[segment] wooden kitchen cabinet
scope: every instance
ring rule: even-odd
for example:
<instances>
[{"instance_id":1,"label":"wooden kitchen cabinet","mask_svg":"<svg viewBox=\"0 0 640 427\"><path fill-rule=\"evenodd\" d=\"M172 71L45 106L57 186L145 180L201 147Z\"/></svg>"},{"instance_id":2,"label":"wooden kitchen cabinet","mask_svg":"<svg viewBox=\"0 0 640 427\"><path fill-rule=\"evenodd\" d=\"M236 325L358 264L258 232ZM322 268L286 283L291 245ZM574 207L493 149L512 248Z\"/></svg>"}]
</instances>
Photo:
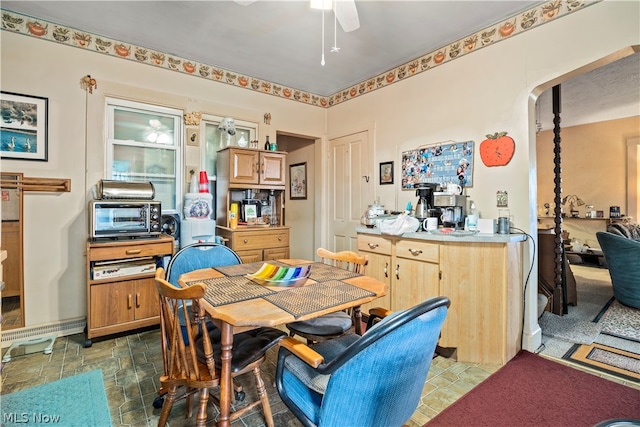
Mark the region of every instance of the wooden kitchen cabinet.
<instances>
[{"instance_id":1,"label":"wooden kitchen cabinet","mask_svg":"<svg viewBox=\"0 0 640 427\"><path fill-rule=\"evenodd\" d=\"M155 271L146 271L142 273L101 279L94 279L94 268L101 263L110 262L125 264L141 258L148 258L157 261L168 255L172 255L174 248L174 238L163 234L160 238L105 242L87 242L87 322L85 347L92 346L91 338L127 331L143 327L159 324L159 301L154 279Z\"/></svg>"},{"instance_id":2,"label":"wooden kitchen cabinet","mask_svg":"<svg viewBox=\"0 0 640 427\"><path fill-rule=\"evenodd\" d=\"M217 152L217 163L223 167L217 169L217 179L227 180L230 185L239 185L248 188L247 185L252 186L258 185L270 188L277 187L284 189L286 177L285 172L286 153L252 149L232 148L227 148Z\"/></svg>"},{"instance_id":3,"label":"wooden kitchen cabinet","mask_svg":"<svg viewBox=\"0 0 640 427\"><path fill-rule=\"evenodd\" d=\"M399 241L384 237L362 234L358 234L358 251L369 258L366 268L366 274L387 284L388 290L385 297L377 299L368 306L363 308L363 313L367 311L370 306L382 306L395 311L409 308L430 297L440 295L439 282L439 245L432 243L414 240L405 240Z\"/></svg>"},{"instance_id":4,"label":"wooden kitchen cabinet","mask_svg":"<svg viewBox=\"0 0 640 427\"><path fill-rule=\"evenodd\" d=\"M284 205L286 156L286 152L278 152L231 147L218 151L216 161L217 178L216 185L217 200L216 207L216 234L229 241L225 244L238 253L244 263L289 258L289 228L284 226ZM277 225L270 226L264 223L252 224L240 224L234 229L230 229L229 210L232 203L237 203L240 208L248 190L252 191L254 198L267 202L271 193L275 201L275 214L277 218Z\"/></svg>"},{"instance_id":5,"label":"wooden kitchen cabinet","mask_svg":"<svg viewBox=\"0 0 640 427\"><path fill-rule=\"evenodd\" d=\"M234 230L226 227L217 226L217 234L228 240L226 245L235 251L241 258L244 263L289 258L289 227L267 227L263 229L251 228L238 228Z\"/></svg>"},{"instance_id":6,"label":"wooden kitchen cabinet","mask_svg":"<svg viewBox=\"0 0 640 427\"><path fill-rule=\"evenodd\" d=\"M479 363L492 363L505 364L519 351L522 328L523 308L522 273L519 261L523 255L520 243L464 243L448 242L441 244L442 279L441 283L442 295L449 297L452 303L444 326L439 344L443 347L457 347L458 360Z\"/></svg>"},{"instance_id":7,"label":"wooden kitchen cabinet","mask_svg":"<svg viewBox=\"0 0 640 427\"><path fill-rule=\"evenodd\" d=\"M519 351L522 328L522 273L521 268L522 246L520 242L464 242L453 240L438 241L425 239L412 239L363 233L358 233L358 252L368 256L367 274L389 285L386 299L375 300L371 305L387 307L394 311L406 309L434 296L446 296L452 301L441 334L438 346L456 348L456 359L463 362L505 364Z\"/></svg>"},{"instance_id":8,"label":"wooden kitchen cabinet","mask_svg":"<svg viewBox=\"0 0 640 427\"><path fill-rule=\"evenodd\" d=\"M391 306L393 310L403 310L411 307L431 297L441 294L440 286L439 244L429 243L412 240L400 240L395 243L395 257L392 284L394 291L391 298Z\"/></svg>"}]
</instances>

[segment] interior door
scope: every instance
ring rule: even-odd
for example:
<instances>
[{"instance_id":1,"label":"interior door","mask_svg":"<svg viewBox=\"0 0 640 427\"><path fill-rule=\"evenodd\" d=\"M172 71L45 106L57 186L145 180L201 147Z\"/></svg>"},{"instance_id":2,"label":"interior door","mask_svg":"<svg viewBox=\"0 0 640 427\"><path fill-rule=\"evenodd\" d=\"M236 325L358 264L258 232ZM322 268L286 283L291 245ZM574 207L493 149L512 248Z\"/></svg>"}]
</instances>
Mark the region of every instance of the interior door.
<instances>
[{"instance_id":1,"label":"interior door","mask_svg":"<svg viewBox=\"0 0 640 427\"><path fill-rule=\"evenodd\" d=\"M373 200L372 196L373 180L369 171L369 148L368 131L358 133L330 140L329 179L329 217L328 230L330 250L336 251L349 250L357 252L356 227L360 225L360 218L369 203Z\"/></svg>"}]
</instances>

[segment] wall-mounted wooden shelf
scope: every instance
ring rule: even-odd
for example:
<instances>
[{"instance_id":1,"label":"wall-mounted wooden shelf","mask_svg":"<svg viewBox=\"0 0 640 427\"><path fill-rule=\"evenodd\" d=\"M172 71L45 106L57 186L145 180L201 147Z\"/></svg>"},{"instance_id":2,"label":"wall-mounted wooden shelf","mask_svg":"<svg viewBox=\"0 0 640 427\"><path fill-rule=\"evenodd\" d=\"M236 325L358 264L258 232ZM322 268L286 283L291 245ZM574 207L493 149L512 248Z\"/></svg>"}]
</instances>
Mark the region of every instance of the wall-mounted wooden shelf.
<instances>
[{"instance_id":1,"label":"wall-mounted wooden shelf","mask_svg":"<svg viewBox=\"0 0 640 427\"><path fill-rule=\"evenodd\" d=\"M19 188L25 191L56 192L70 192L71 183L70 179L58 178L46 178L24 177L17 177L18 174L6 172L3 172L2 177L0 180L0 187L9 189L12 188Z\"/></svg>"}]
</instances>

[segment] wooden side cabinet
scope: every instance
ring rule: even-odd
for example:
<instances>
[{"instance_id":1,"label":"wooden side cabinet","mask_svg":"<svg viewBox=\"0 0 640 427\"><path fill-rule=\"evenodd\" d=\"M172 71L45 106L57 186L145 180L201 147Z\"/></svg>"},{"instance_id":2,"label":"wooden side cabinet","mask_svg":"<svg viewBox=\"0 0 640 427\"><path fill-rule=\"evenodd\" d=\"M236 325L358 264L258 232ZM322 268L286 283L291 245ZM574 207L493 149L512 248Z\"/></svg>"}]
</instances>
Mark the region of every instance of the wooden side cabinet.
<instances>
[{"instance_id":1,"label":"wooden side cabinet","mask_svg":"<svg viewBox=\"0 0 640 427\"><path fill-rule=\"evenodd\" d=\"M155 262L167 255L173 255L174 237L163 235L158 238L152 239L106 242L87 242L87 322L85 348L92 345L92 338L131 330L143 327L159 324L159 305L154 276L156 271L137 272L117 277L97 278L98 267L113 265L121 267L137 261L144 263Z\"/></svg>"},{"instance_id":2,"label":"wooden side cabinet","mask_svg":"<svg viewBox=\"0 0 640 427\"><path fill-rule=\"evenodd\" d=\"M217 234L226 239L228 239L227 246L234 250L241 258L244 264L245 263L289 258L289 227L269 227L264 229L240 228L233 230L229 228L217 226Z\"/></svg>"}]
</instances>

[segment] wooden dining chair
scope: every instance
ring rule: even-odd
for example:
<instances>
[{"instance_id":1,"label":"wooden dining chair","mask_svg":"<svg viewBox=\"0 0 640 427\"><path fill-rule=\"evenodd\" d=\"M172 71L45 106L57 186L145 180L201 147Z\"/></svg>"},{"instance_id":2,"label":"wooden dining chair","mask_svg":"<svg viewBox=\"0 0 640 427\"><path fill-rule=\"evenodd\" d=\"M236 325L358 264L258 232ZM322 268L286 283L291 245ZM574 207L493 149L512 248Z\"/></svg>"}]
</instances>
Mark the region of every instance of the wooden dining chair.
<instances>
[{"instance_id":1,"label":"wooden dining chair","mask_svg":"<svg viewBox=\"0 0 640 427\"><path fill-rule=\"evenodd\" d=\"M307 339L307 343L311 344L342 336L343 335L355 331L357 335L362 335L362 317L359 307L348 312L342 311L331 313L312 319L286 324L290 337L297 335ZM321 258L321 262L359 274L365 274L365 269L368 259L366 255L362 256L354 252L350 251L333 252L320 247L317 251L317 255Z\"/></svg>"},{"instance_id":2,"label":"wooden dining chair","mask_svg":"<svg viewBox=\"0 0 640 427\"><path fill-rule=\"evenodd\" d=\"M158 423L159 427L166 425L168 417L175 402L179 399L187 398L187 417L192 417L192 405L193 395L197 394L199 398L198 403L197 424L205 424L207 416L207 405L209 401L210 389L219 385L219 376L212 362L208 365L198 359L195 345L188 345L195 342L200 330L205 328L205 318L199 305L199 301L205 294L205 287L200 283L184 289L174 287L164 279L164 269L158 268L156 272L155 280L160 299L161 344L164 368L164 373L160 378L161 389L166 391L161 413ZM213 348L208 335L204 334L202 341L203 352L207 354L213 354ZM181 325L181 318L186 320L186 325ZM188 309L191 313L187 314Z\"/></svg>"},{"instance_id":3,"label":"wooden dining chair","mask_svg":"<svg viewBox=\"0 0 640 427\"><path fill-rule=\"evenodd\" d=\"M198 425L205 425L207 414L207 403L211 402L219 407L219 398L209 390L219 385L221 361L221 339L219 329L208 327L207 317L200 302L206 291L204 284L197 284L184 288L175 287L165 279L165 271L158 267L155 278L160 298L160 308L164 373L160 378L161 389L166 393L158 426L164 426L176 399L187 398L187 417L191 417L193 395L198 394L199 398L198 411L196 421ZM258 398L230 415L230 421L235 420L258 405L262 405L266 426L273 427L273 418L265 386L261 376L261 366L266 359L266 352L287 334L274 328L260 328L234 335L232 351L231 374L233 379L248 372L253 372Z\"/></svg>"}]
</instances>

